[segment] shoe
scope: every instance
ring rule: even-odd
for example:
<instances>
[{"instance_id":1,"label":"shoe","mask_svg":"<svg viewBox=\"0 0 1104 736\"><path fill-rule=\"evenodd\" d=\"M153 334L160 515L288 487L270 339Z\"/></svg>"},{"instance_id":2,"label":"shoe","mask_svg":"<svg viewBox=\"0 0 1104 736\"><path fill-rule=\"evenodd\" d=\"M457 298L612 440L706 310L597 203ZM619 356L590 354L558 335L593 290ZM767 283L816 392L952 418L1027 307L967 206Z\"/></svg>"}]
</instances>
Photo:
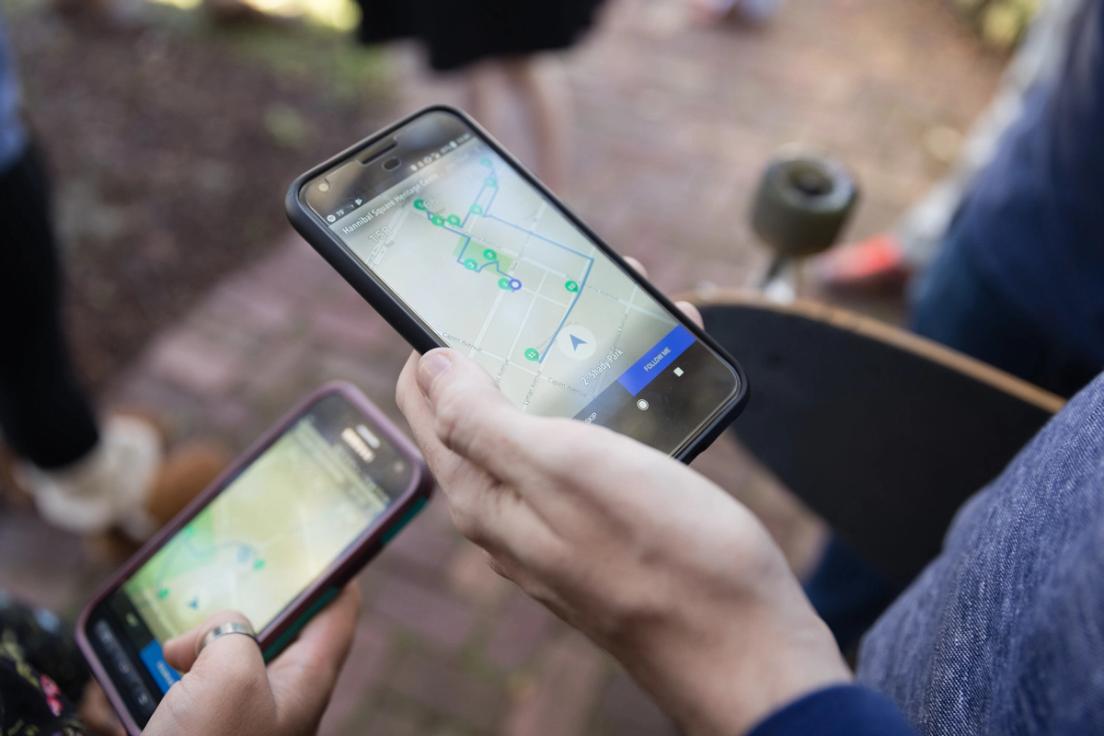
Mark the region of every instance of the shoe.
<instances>
[{"instance_id":1,"label":"shoe","mask_svg":"<svg viewBox=\"0 0 1104 736\"><path fill-rule=\"evenodd\" d=\"M232 458L229 452L219 444L206 441L192 441L169 451L160 467L147 494L144 508L153 521L154 530L160 529L184 509L202 492L213 484L219 476L230 464ZM100 558L118 563L130 558L139 548L144 539L136 539L118 527L89 539L92 549Z\"/></svg>"},{"instance_id":2,"label":"shoe","mask_svg":"<svg viewBox=\"0 0 1104 736\"><path fill-rule=\"evenodd\" d=\"M159 470L147 495L145 509L159 528L171 520L205 489L209 487L230 464L232 457L222 445L208 441L196 440L180 446L168 454Z\"/></svg>"},{"instance_id":3,"label":"shoe","mask_svg":"<svg viewBox=\"0 0 1104 736\"><path fill-rule=\"evenodd\" d=\"M162 434L152 421L135 416L118 414L109 417L101 428L100 442L89 455L71 466L59 470L45 471L25 462L14 465L13 475L19 486L32 497L40 515L50 524L78 534L95 536L117 531L125 538L137 543L146 540L213 481L229 461L229 454L210 443L193 443L166 455Z\"/></svg>"},{"instance_id":4,"label":"shoe","mask_svg":"<svg viewBox=\"0 0 1104 736\"><path fill-rule=\"evenodd\" d=\"M50 524L74 533L91 534L102 532L117 524L135 539L147 538L157 527L145 507L146 495L163 460L163 444L161 435L152 423L140 418L122 414L110 416L102 425L99 444L85 457L70 466L56 470L43 470L29 463L19 463L14 470L15 479L33 498L39 514Z\"/></svg>"},{"instance_id":5,"label":"shoe","mask_svg":"<svg viewBox=\"0 0 1104 736\"><path fill-rule=\"evenodd\" d=\"M838 247L814 259L810 269L817 284L829 290L857 292L886 291L902 293L913 271L906 261L899 241L893 234L884 233L872 236L864 240Z\"/></svg>"}]
</instances>

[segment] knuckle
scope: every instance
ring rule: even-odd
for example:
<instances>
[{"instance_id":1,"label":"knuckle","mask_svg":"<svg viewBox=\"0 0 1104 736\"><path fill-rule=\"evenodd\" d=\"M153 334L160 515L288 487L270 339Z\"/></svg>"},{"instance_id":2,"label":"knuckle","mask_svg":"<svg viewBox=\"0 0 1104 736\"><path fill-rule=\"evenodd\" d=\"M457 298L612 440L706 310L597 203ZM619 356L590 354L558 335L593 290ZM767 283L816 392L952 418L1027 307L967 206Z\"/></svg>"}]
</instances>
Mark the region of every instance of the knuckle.
<instances>
[{"instance_id":1,"label":"knuckle","mask_svg":"<svg viewBox=\"0 0 1104 736\"><path fill-rule=\"evenodd\" d=\"M455 392L444 392L436 400L436 428L439 437L445 445L453 449L460 443L468 430L469 408L462 395Z\"/></svg>"},{"instance_id":2,"label":"knuckle","mask_svg":"<svg viewBox=\"0 0 1104 736\"><path fill-rule=\"evenodd\" d=\"M602 441L602 428L585 424L573 419L554 418L539 420L544 423L541 434L547 440L543 445L543 450L539 457L543 460L542 470L552 477L574 480L579 478L580 470L607 464L612 460L607 443Z\"/></svg>"},{"instance_id":3,"label":"knuckle","mask_svg":"<svg viewBox=\"0 0 1104 736\"><path fill-rule=\"evenodd\" d=\"M470 456L474 447L500 447L506 443L507 439L494 418L493 412L462 394L449 394L440 400L437 411L437 429L439 438L446 447L466 457Z\"/></svg>"},{"instance_id":4,"label":"knuckle","mask_svg":"<svg viewBox=\"0 0 1104 736\"><path fill-rule=\"evenodd\" d=\"M461 535L477 544L483 541L483 528L478 514L467 504L453 504L450 508L450 513L454 526Z\"/></svg>"},{"instance_id":5,"label":"knuckle","mask_svg":"<svg viewBox=\"0 0 1104 736\"><path fill-rule=\"evenodd\" d=\"M517 575L514 569L516 565L505 561L496 557L488 555L487 562L490 569L497 575L505 579L513 582L517 582Z\"/></svg>"},{"instance_id":6,"label":"knuckle","mask_svg":"<svg viewBox=\"0 0 1104 736\"><path fill-rule=\"evenodd\" d=\"M583 575L580 571L584 560L575 546L553 535L540 533L529 535L512 546L509 551L516 569L525 573L526 577L554 587L569 587Z\"/></svg>"}]
</instances>

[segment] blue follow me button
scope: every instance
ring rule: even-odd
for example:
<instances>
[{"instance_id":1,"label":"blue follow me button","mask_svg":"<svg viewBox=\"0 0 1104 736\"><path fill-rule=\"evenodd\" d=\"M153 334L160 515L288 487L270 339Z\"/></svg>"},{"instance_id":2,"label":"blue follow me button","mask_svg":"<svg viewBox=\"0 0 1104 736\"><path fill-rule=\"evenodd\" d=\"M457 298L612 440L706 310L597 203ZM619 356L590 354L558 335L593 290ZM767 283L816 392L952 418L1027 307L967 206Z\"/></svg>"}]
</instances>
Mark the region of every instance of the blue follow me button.
<instances>
[{"instance_id":1,"label":"blue follow me button","mask_svg":"<svg viewBox=\"0 0 1104 736\"><path fill-rule=\"evenodd\" d=\"M154 640L141 649L139 656L152 676L162 693L167 693L172 684L179 680L180 676L165 660L161 645L158 641Z\"/></svg>"},{"instance_id":2,"label":"blue follow me button","mask_svg":"<svg viewBox=\"0 0 1104 736\"><path fill-rule=\"evenodd\" d=\"M634 397L662 372L673 361L690 347L697 339L684 325L678 325L653 346L635 363L631 366L618 378L619 383Z\"/></svg>"}]
</instances>

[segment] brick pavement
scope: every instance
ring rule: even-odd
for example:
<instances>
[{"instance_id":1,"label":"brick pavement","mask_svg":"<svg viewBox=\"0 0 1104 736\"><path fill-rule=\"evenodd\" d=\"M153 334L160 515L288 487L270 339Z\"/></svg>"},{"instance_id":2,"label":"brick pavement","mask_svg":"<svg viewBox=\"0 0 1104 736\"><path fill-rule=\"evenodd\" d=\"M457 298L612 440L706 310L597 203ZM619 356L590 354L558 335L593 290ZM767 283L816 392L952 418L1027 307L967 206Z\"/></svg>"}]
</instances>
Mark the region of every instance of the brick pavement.
<instances>
[{"instance_id":1,"label":"brick pavement","mask_svg":"<svg viewBox=\"0 0 1104 736\"><path fill-rule=\"evenodd\" d=\"M574 179L565 199L616 246L648 263L660 287L676 289L704 282L745 284L761 261L743 218L746 197L764 160L783 142L800 140L837 154L857 171L866 192L854 233L882 228L940 172L942 164L925 152L920 142L937 125L962 129L989 93L999 64L980 53L939 0L793 0L775 26L759 34L684 27L676 0L621 0L610 9L604 29L569 59L569 78L578 102ZM435 503L372 564L362 578L365 606L358 641L322 730L327 734L499 734L559 736L674 733L666 719L609 659L489 571L480 554L451 531L443 504ZM193 312L157 339L114 387L114 400L154 408L168 419L176 436L214 434L241 448L297 398L331 377L352 380L395 416L391 387L408 351L402 341L307 247L290 235L265 258L214 287ZM102 571L89 561L59 567L58 556L82 561L79 544L45 528L23 510L0 515L0 585L71 613ZM736 448L721 442L700 459L699 466L762 513L797 565L808 558L816 528ZM406 90L403 108L437 100L460 101L453 83L424 79L407 52L398 53L395 80ZM516 131L500 131L508 144Z\"/></svg>"}]
</instances>

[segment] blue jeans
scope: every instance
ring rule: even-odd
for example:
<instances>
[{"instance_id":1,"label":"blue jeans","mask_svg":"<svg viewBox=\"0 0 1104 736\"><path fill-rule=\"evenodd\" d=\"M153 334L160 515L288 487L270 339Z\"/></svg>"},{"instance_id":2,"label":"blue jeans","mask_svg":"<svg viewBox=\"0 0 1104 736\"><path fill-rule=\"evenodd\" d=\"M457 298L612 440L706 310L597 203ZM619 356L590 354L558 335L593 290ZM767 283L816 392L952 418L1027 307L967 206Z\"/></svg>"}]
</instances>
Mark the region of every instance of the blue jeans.
<instances>
[{"instance_id":1,"label":"blue jeans","mask_svg":"<svg viewBox=\"0 0 1104 736\"><path fill-rule=\"evenodd\" d=\"M912 327L913 331L1063 396L1071 396L1092 380L1102 368L1072 346L1065 345L1036 326L1028 315L988 284L984 274L977 269L952 224L938 256L913 291ZM850 648L900 591L840 541L832 537L805 589L819 615L826 621L842 649Z\"/></svg>"},{"instance_id":2,"label":"blue jeans","mask_svg":"<svg viewBox=\"0 0 1104 736\"><path fill-rule=\"evenodd\" d=\"M1065 344L1041 327L1015 303L993 288L971 259L963 241L952 225L937 258L918 283L913 293L912 330L918 334L941 343L1065 397L1071 396L1092 380L1103 367L1075 346Z\"/></svg>"}]
</instances>

